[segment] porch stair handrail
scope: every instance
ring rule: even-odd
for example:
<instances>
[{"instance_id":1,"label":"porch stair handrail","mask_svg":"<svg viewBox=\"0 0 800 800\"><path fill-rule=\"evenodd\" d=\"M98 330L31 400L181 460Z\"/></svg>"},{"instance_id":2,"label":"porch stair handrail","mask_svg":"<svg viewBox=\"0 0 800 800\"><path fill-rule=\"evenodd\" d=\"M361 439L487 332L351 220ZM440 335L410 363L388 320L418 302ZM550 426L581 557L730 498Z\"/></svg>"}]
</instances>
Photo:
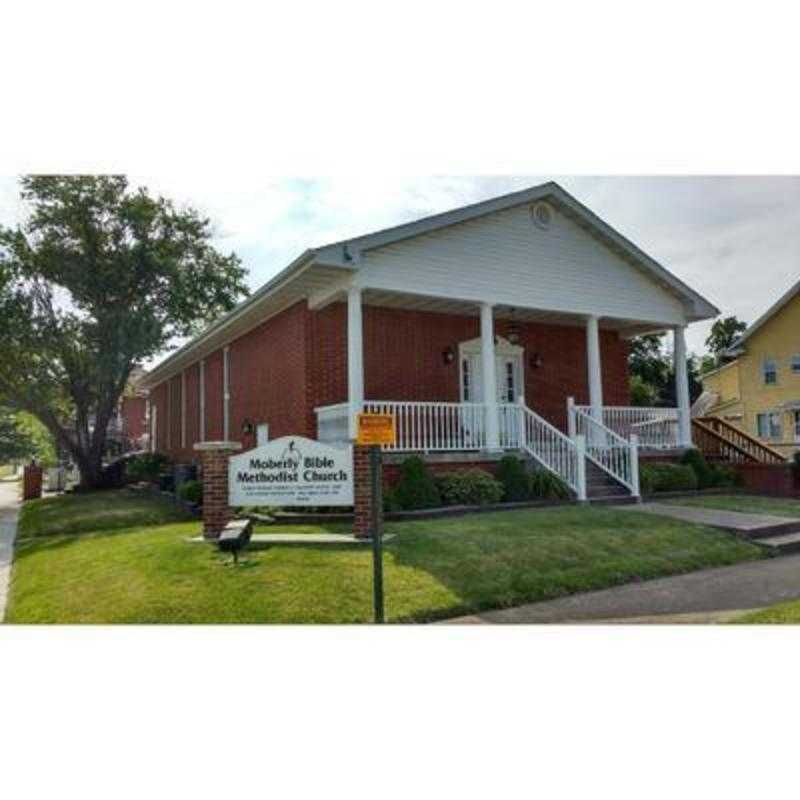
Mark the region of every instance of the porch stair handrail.
<instances>
[{"instance_id":1,"label":"porch stair handrail","mask_svg":"<svg viewBox=\"0 0 800 800\"><path fill-rule=\"evenodd\" d=\"M602 412L602 424L624 439L633 434L637 435L640 447L656 449L672 449L678 447L678 408L670 408L630 406L604 406ZM591 413L591 407L587 405L574 405L577 410L586 413Z\"/></svg>"},{"instance_id":2,"label":"porch stair handrail","mask_svg":"<svg viewBox=\"0 0 800 800\"><path fill-rule=\"evenodd\" d=\"M694 433L694 441L705 455L719 456L733 462L748 463L781 464L786 462L785 457L779 452L723 420L713 417L700 417L691 419Z\"/></svg>"},{"instance_id":3,"label":"porch stair handrail","mask_svg":"<svg viewBox=\"0 0 800 800\"><path fill-rule=\"evenodd\" d=\"M561 478L575 493L578 500L586 500L586 482L585 443L581 436L571 439L521 402L517 405L520 418L520 428L519 447L541 465Z\"/></svg>"},{"instance_id":4,"label":"porch stair handrail","mask_svg":"<svg viewBox=\"0 0 800 800\"><path fill-rule=\"evenodd\" d=\"M568 424L570 435L584 436L585 441L586 457L607 474L628 489L634 497L638 497L640 493L639 483L638 438L635 434L631 434L629 439L624 438L594 418L591 414L579 407L569 397L568 404Z\"/></svg>"}]
</instances>

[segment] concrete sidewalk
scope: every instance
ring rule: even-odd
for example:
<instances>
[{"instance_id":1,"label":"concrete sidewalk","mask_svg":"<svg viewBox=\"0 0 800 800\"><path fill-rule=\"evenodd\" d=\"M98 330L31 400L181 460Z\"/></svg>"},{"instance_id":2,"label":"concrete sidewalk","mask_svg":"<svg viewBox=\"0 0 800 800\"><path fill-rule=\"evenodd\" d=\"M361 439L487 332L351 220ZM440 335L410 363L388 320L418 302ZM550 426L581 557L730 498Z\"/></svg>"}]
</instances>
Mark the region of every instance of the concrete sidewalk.
<instances>
[{"instance_id":1,"label":"concrete sidewalk","mask_svg":"<svg viewBox=\"0 0 800 800\"><path fill-rule=\"evenodd\" d=\"M13 556L13 548L17 530L17 523L20 505L21 483L16 481L0 481L0 622L4 620Z\"/></svg>"},{"instance_id":2,"label":"concrete sidewalk","mask_svg":"<svg viewBox=\"0 0 800 800\"><path fill-rule=\"evenodd\" d=\"M694 506L651 502L638 505L622 506L622 510L652 513L657 515L731 531L750 538L762 537L800 530L800 518L787 517L758 513L750 513Z\"/></svg>"},{"instance_id":3,"label":"concrete sidewalk","mask_svg":"<svg viewBox=\"0 0 800 800\"><path fill-rule=\"evenodd\" d=\"M693 572L683 575L629 584L611 589L574 595L556 600L482 613L445 621L449 623L529 624L533 623L622 622L640 623L713 622L725 621L737 615L731 613L757 608L800 598L800 554Z\"/></svg>"}]
</instances>

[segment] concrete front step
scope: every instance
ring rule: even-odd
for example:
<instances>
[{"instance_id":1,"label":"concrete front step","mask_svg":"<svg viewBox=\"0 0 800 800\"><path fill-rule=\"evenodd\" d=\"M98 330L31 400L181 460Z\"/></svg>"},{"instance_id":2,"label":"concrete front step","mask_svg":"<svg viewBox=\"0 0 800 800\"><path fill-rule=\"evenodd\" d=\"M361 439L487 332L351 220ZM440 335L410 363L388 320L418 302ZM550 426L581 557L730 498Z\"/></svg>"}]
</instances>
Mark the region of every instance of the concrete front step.
<instances>
[{"instance_id":1,"label":"concrete front step","mask_svg":"<svg viewBox=\"0 0 800 800\"><path fill-rule=\"evenodd\" d=\"M754 543L765 548L774 555L782 555L800 552L800 530L795 532L779 535L752 539Z\"/></svg>"},{"instance_id":2,"label":"concrete front step","mask_svg":"<svg viewBox=\"0 0 800 800\"><path fill-rule=\"evenodd\" d=\"M587 496L587 502L591 505L631 505L640 503L640 498L634 497L627 493L623 494L619 494L602 496Z\"/></svg>"}]
</instances>

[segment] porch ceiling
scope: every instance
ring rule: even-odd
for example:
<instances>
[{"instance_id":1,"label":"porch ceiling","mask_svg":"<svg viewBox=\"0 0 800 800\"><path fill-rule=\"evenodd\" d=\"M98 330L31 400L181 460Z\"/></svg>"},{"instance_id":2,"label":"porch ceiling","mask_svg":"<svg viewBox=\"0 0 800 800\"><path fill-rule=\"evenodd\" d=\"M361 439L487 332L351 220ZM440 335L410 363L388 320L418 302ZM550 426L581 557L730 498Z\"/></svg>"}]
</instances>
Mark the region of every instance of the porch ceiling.
<instances>
[{"instance_id":1,"label":"porch ceiling","mask_svg":"<svg viewBox=\"0 0 800 800\"><path fill-rule=\"evenodd\" d=\"M473 302L426 296L410 293L402 293L371 289L364 289L362 301L365 305L414 310L455 315L479 316L479 306ZM494 309L495 319L516 319L522 322L537 322L556 325L573 326L583 326L587 317L583 314L498 305ZM634 336L642 334L662 331L671 328L670 324L643 320L608 318L601 318L599 326L603 329L620 331L626 336Z\"/></svg>"}]
</instances>

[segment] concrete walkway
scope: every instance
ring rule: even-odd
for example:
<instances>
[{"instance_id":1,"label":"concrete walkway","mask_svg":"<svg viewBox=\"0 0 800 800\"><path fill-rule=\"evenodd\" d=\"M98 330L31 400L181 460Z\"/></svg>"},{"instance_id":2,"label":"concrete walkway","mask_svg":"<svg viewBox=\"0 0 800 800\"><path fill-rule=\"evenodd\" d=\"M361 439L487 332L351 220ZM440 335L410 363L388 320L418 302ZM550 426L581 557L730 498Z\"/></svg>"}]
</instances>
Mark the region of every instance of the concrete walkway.
<instances>
[{"instance_id":1,"label":"concrete walkway","mask_svg":"<svg viewBox=\"0 0 800 800\"><path fill-rule=\"evenodd\" d=\"M14 542L17 530L17 520L21 503L20 499L21 485L18 481L0 481L0 622L4 620L9 586Z\"/></svg>"},{"instance_id":2,"label":"concrete walkway","mask_svg":"<svg viewBox=\"0 0 800 800\"><path fill-rule=\"evenodd\" d=\"M800 518L795 518L756 513L751 513L691 506L685 506L654 502L650 502L638 505L622 506L623 510L647 512L684 521L727 530L751 537L761 537L800 529Z\"/></svg>"},{"instance_id":3,"label":"concrete walkway","mask_svg":"<svg viewBox=\"0 0 800 800\"><path fill-rule=\"evenodd\" d=\"M563 623L586 622L643 623L712 622L726 621L740 612L800 598L800 554L699 571L683 575L629 584L611 589L574 595L556 600L482 613L446 621L450 623Z\"/></svg>"}]
</instances>

